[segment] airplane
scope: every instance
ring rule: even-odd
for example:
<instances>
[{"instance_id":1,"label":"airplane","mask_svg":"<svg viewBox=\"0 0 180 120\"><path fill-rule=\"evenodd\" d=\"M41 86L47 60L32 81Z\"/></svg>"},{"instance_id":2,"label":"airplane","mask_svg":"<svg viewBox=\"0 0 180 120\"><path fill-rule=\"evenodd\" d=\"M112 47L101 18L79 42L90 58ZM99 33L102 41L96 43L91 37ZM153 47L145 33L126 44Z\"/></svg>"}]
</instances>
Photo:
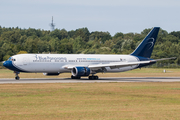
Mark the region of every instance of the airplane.
<instances>
[{"instance_id":1,"label":"airplane","mask_svg":"<svg viewBox=\"0 0 180 120\"><path fill-rule=\"evenodd\" d=\"M95 79L99 79L97 78L99 77L94 74L101 72L122 72L139 68L153 64L157 62L158 61L164 60L175 59L174 57L172 58L167 58L159 59L155 60L150 58L155 44L160 27L154 27L139 45L131 54L127 55L116 55L94 54L20 54L12 56L6 61L2 65L15 72L15 80L19 80L21 78L17 75L21 72L34 73L42 73L47 76L56 75L63 73L71 72L72 73L71 78L74 79L80 79L80 78L85 76L89 77L90 80Z\"/></svg>"}]
</instances>

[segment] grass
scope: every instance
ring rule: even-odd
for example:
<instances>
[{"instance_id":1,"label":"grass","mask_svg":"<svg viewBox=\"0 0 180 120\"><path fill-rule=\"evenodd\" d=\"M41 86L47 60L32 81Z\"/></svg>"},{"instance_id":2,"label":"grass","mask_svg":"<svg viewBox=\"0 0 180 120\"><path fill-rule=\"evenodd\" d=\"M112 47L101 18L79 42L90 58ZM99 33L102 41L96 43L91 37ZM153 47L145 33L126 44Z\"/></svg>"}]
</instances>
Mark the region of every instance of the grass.
<instances>
[{"instance_id":1,"label":"grass","mask_svg":"<svg viewBox=\"0 0 180 120\"><path fill-rule=\"evenodd\" d=\"M136 83L69 83L35 84L0 84L0 120L30 120L34 119L39 120L87 120L128 120L155 120L167 119L178 120L180 117L180 82L170 83L146 83L142 82ZM108 73L104 74L100 73L97 75L100 77L180 77L180 69L166 69L167 73L163 73L163 69L144 68L120 73ZM20 76L22 78L44 78L50 76L45 76L40 73L21 73ZM14 75L12 71L5 69L0 69L0 78L14 78ZM70 72L65 74L61 74L52 78L59 77L70 77Z\"/></svg>"},{"instance_id":2,"label":"grass","mask_svg":"<svg viewBox=\"0 0 180 120\"><path fill-rule=\"evenodd\" d=\"M119 120L123 119L128 120L155 120L162 120L167 119L178 120L180 117L180 82L175 83L71 83L41 84L0 84L0 120L30 120L34 119L39 120L51 120L49 119L58 120Z\"/></svg>"},{"instance_id":3,"label":"grass","mask_svg":"<svg viewBox=\"0 0 180 120\"><path fill-rule=\"evenodd\" d=\"M141 69L137 69L130 71L118 73L98 73L97 75L100 77L180 77L180 69L166 69L167 72L165 73L162 71L165 69L161 68L157 69L151 68L143 68ZM45 76L41 73L20 73L19 77L20 76L22 78L69 78L71 75L71 73L65 73L61 74L58 76ZM15 75L14 75L13 71L7 70L9 69L0 69L0 78L14 78Z\"/></svg>"}]
</instances>

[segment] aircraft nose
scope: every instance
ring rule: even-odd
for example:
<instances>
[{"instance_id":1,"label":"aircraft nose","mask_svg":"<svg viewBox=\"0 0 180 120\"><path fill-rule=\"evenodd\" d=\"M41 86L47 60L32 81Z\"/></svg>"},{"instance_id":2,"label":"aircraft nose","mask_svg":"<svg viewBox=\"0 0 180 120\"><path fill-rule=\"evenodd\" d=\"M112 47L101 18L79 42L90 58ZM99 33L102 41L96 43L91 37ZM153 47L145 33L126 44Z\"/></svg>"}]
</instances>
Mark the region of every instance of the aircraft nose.
<instances>
[{"instance_id":1,"label":"aircraft nose","mask_svg":"<svg viewBox=\"0 0 180 120\"><path fill-rule=\"evenodd\" d=\"M11 62L13 61L8 60L4 62L3 65L5 67L11 70L16 71L22 71L20 70L14 66L15 65Z\"/></svg>"},{"instance_id":2,"label":"aircraft nose","mask_svg":"<svg viewBox=\"0 0 180 120\"><path fill-rule=\"evenodd\" d=\"M7 68L11 67L10 66L10 62L9 64L10 61L5 61L4 63L3 61L3 66Z\"/></svg>"},{"instance_id":3,"label":"aircraft nose","mask_svg":"<svg viewBox=\"0 0 180 120\"><path fill-rule=\"evenodd\" d=\"M4 68L5 67L7 66L7 62L5 60L3 63Z\"/></svg>"}]
</instances>

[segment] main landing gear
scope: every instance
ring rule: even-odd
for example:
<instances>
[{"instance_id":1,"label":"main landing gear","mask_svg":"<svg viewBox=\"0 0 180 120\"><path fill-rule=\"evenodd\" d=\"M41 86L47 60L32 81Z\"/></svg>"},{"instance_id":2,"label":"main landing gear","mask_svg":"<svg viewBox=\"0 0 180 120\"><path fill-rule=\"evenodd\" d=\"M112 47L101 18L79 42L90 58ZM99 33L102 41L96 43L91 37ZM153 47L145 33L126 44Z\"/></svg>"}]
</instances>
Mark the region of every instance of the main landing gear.
<instances>
[{"instance_id":1,"label":"main landing gear","mask_svg":"<svg viewBox=\"0 0 180 120\"><path fill-rule=\"evenodd\" d=\"M78 76L76 78L76 76L71 75L71 79L80 79L82 77Z\"/></svg>"},{"instance_id":2,"label":"main landing gear","mask_svg":"<svg viewBox=\"0 0 180 120\"><path fill-rule=\"evenodd\" d=\"M98 80L99 79L98 76L91 75L93 76L89 76L89 80ZM71 79L81 79L81 76L76 76L78 77L71 75Z\"/></svg>"},{"instance_id":3,"label":"main landing gear","mask_svg":"<svg viewBox=\"0 0 180 120\"><path fill-rule=\"evenodd\" d=\"M15 79L18 80L21 78L17 75L21 73L20 72L14 71L15 75Z\"/></svg>"},{"instance_id":4,"label":"main landing gear","mask_svg":"<svg viewBox=\"0 0 180 120\"><path fill-rule=\"evenodd\" d=\"M89 80L97 80L98 78L98 76L91 75L93 76L89 76Z\"/></svg>"}]
</instances>

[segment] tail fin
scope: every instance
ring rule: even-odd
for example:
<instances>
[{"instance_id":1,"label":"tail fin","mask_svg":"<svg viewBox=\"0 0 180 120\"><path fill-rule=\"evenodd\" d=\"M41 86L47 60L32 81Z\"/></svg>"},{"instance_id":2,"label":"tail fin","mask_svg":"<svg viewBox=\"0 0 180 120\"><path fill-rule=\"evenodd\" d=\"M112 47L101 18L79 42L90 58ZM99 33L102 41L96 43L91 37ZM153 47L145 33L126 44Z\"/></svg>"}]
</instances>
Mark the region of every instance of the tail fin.
<instances>
[{"instance_id":1,"label":"tail fin","mask_svg":"<svg viewBox=\"0 0 180 120\"><path fill-rule=\"evenodd\" d=\"M141 43L135 50L132 54L131 52L131 55L144 57L149 58L151 57L151 54L153 50L155 42L156 42L157 36L160 28L158 27L154 27L144 39Z\"/></svg>"}]
</instances>

